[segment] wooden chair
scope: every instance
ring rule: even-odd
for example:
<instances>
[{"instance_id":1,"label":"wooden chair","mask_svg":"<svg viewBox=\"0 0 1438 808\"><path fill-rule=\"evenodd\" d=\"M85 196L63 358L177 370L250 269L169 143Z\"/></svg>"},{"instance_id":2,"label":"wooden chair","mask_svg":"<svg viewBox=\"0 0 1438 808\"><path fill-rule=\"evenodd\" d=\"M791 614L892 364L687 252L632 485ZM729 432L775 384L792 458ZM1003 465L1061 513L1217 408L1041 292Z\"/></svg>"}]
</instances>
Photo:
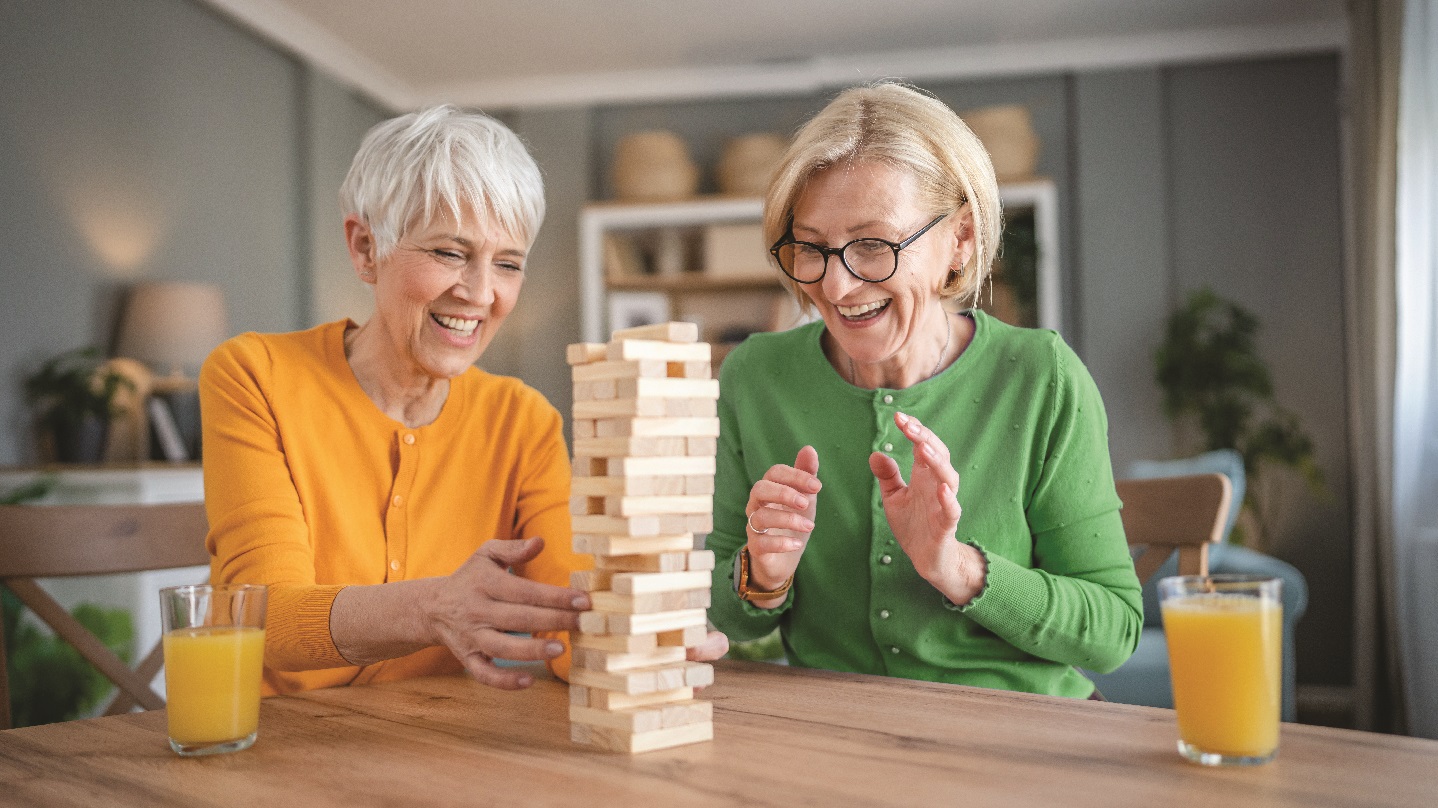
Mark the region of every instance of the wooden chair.
<instances>
[{"instance_id":1,"label":"wooden chair","mask_svg":"<svg viewBox=\"0 0 1438 808\"><path fill-rule=\"evenodd\" d=\"M164 700L148 686L164 663L160 643L132 670L36 583L33 578L112 574L205 565L210 563L204 540L208 524L202 502L158 505L0 505L0 584L10 589L34 613L120 689L107 709L107 715L127 711L136 703L149 710L164 707ZM0 625L0 730L10 726L10 700L3 631Z\"/></svg>"},{"instance_id":2,"label":"wooden chair","mask_svg":"<svg viewBox=\"0 0 1438 808\"><path fill-rule=\"evenodd\" d=\"M1135 556L1135 568L1140 581L1147 581L1173 553L1178 552L1178 570L1180 575L1208 575L1209 546L1222 540L1234 489L1228 478L1221 474L1211 473L1186 476L1117 480L1117 493L1123 502L1121 516L1129 545L1142 550Z\"/></svg>"}]
</instances>

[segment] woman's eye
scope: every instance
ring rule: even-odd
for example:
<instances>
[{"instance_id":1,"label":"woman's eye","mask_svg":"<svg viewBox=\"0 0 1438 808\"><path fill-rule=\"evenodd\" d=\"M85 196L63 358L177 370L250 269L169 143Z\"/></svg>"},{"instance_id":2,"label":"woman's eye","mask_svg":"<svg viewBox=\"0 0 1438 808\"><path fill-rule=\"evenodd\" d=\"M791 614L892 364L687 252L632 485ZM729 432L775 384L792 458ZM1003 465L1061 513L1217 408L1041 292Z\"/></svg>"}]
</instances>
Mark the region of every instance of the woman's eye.
<instances>
[{"instance_id":1,"label":"woman's eye","mask_svg":"<svg viewBox=\"0 0 1438 808\"><path fill-rule=\"evenodd\" d=\"M524 269L522 265L514 262L500 261L502 262L496 262L496 266L503 270L518 273L522 273Z\"/></svg>"},{"instance_id":2,"label":"woman's eye","mask_svg":"<svg viewBox=\"0 0 1438 808\"><path fill-rule=\"evenodd\" d=\"M819 246L804 242L795 242L794 247L797 256L804 259L817 259L823 256Z\"/></svg>"},{"instance_id":3,"label":"woman's eye","mask_svg":"<svg viewBox=\"0 0 1438 808\"><path fill-rule=\"evenodd\" d=\"M437 249L431 249L430 253L441 260L453 263L462 263L465 259L463 255L453 250Z\"/></svg>"}]
</instances>

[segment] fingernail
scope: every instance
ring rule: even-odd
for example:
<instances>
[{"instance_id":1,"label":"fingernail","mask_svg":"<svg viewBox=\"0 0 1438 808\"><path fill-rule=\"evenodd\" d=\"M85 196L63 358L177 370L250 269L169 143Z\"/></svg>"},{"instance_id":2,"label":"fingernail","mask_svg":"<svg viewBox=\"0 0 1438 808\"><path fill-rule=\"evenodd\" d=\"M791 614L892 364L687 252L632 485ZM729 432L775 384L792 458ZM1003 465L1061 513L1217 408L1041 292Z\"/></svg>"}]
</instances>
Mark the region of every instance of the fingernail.
<instances>
[{"instance_id":1,"label":"fingernail","mask_svg":"<svg viewBox=\"0 0 1438 808\"><path fill-rule=\"evenodd\" d=\"M563 653L564 649L562 643L555 641L551 641L545 644L545 652L551 656L557 656Z\"/></svg>"},{"instance_id":2,"label":"fingernail","mask_svg":"<svg viewBox=\"0 0 1438 808\"><path fill-rule=\"evenodd\" d=\"M571 603L575 609L584 610L588 610L590 607L590 602L588 596L580 596L574 598Z\"/></svg>"},{"instance_id":3,"label":"fingernail","mask_svg":"<svg viewBox=\"0 0 1438 808\"><path fill-rule=\"evenodd\" d=\"M904 413L900 412L896 416L898 423L902 426L907 426L911 420L911 417Z\"/></svg>"},{"instance_id":4,"label":"fingernail","mask_svg":"<svg viewBox=\"0 0 1438 808\"><path fill-rule=\"evenodd\" d=\"M533 684L533 678L526 674L527 675L522 675L518 678L517 683L521 688L526 688Z\"/></svg>"},{"instance_id":5,"label":"fingernail","mask_svg":"<svg viewBox=\"0 0 1438 808\"><path fill-rule=\"evenodd\" d=\"M796 506L801 509L807 508L809 504L808 498L803 496L797 497Z\"/></svg>"},{"instance_id":6,"label":"fingernail","mask_svg":"<svg viewBox=\"0 0 1438 808\"><path fill-rule=\"evenodd\" d=\"M803 548L803 544L796 540L795 541L791 541L786 544L786 551L791 552L800 550Z\"/></svg>"}]
</instances>

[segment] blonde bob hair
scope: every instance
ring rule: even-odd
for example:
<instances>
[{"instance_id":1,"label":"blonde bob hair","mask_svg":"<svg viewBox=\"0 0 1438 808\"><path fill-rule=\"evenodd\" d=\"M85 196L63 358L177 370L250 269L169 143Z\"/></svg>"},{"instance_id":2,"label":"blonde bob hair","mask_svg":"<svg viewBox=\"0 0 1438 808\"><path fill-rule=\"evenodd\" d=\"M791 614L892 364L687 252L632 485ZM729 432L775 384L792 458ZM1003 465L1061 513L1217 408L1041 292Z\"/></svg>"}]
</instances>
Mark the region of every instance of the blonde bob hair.
<instances>
[{"instance_id":1,"label":"blonde bob hair","mask_svg":"<svg viewBox=\"0 0 1438 808\"><path fill-rule=\"evenodd\" d=\"M531 247L544 218L545 205L541 172L518 137L501 123L485 114L466 112L445 104L377 123L364 137L339 192L342 215L358 215L373 232L377 259L383 259L394 250L400 237L413 227L427 225L444 211L459 221L467 210L489 217L509 235Z\"/></svg>"},{"instance_id":2,"label":"blonde bob hair","mask_svg":"<svg viewBox=\"0 0 1438 808\"><path fill-rule=\"evenodd\" d=\"M766 245L775 243L790 232L796 202L813 174L832 166L863 160L879 160L912 173L920 196L915 202L933 215L954 215L967 205L972 218L976 249L966 265L950 274L940 291L940 298L974 305L993 265L1001 233L1001 205L992 163L981 142L950 107L915 87L887 81L846 89L801 128L779 164L765 198L763 228ZM791 279L784 277L802 306L808 307L808 299Z\"/></svg>"}]
</instances>

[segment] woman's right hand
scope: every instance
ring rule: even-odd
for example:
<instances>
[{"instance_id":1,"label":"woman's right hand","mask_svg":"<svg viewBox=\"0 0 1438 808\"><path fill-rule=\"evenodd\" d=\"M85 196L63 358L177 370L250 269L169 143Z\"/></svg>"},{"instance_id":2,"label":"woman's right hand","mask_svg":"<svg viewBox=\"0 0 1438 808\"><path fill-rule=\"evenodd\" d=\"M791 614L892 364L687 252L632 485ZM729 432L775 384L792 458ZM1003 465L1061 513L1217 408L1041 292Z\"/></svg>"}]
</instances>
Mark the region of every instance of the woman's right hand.
<instances>
[{"instance_id":1,"label":"woman's right hand","mask_svg":"<svg viewBox=\"0 0 1438 808\"><path fill-rule=\"evenodd\" d=\"M544 548L543 538L523 540L494 540L484 543L457 571L439 580L422 612L433 643L448 647L472 676L482 683L502 689L522 689L532 683L532 676L522 671L497 666L493 660L547 660L560 656L565 648L558 640L515 636L506 632L577 631L579 613L590 608L589 598L583 591L540 583L512 574L508 569L535 558Z\"/></svg>"},{"instance_id":2,"label":"woman's right hand","mask_svg":"<svg viewBox=\"0 0 1438 808\"><path fill-rule=\"evenodd\" d=\"M817 474L819 466L817 451L807 444L799 451L793 466L775 464L753 486L745 509L748 519L746 527L747 543L750 559L750 583L752 588L767 591L778 588L794 574L813 529L820 483ZM774 608L783 603L783 597L769 601L753 601L759 608Z\"/></svg>"}]
</instances>

